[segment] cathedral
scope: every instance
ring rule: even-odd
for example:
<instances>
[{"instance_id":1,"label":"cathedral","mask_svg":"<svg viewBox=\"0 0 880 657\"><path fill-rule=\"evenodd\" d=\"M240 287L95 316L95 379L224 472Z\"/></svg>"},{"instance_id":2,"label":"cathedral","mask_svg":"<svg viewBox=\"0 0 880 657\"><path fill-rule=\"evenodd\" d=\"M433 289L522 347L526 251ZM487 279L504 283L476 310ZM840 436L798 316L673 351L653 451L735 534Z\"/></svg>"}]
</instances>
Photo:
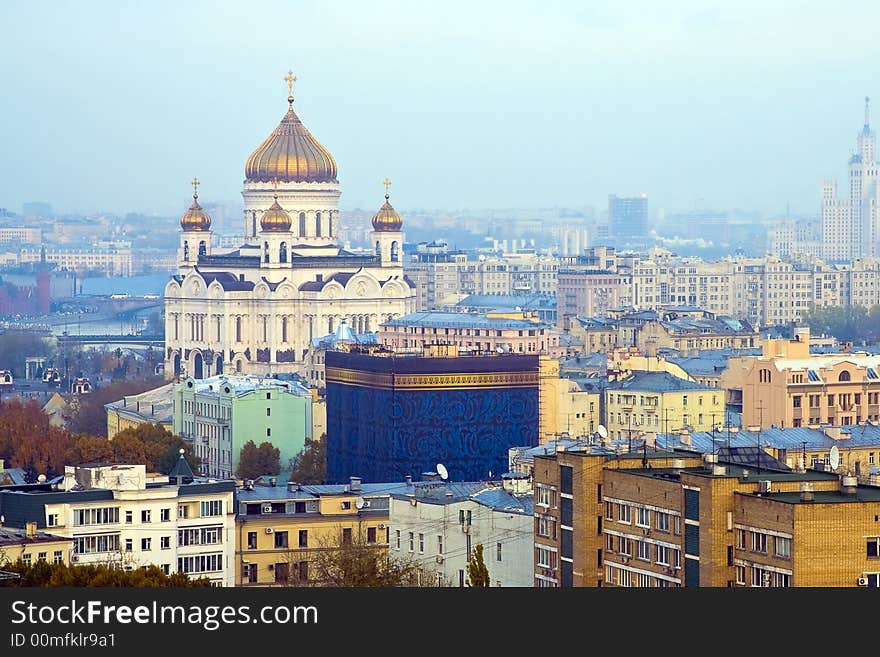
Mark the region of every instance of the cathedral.
<instances>
[{"instance_id":1,"label":"cathedral","mask_svg":"<svg viewBox=\"0 0 880 657\"><path fill-rule=\"evenodd\" d=\"M177 272L165 287L165 374L170 378L184 373L199 378L224 373L265 374L298 372L313 339L334 332L343 321L356 333L376 331L381 322L412 312L415 306L414 284L404 275L402 219L389 202L389 180L385 180L385 202L372 218L371 247L364 255L350 252L338 245L340 187L334 158L309 132L293 110L293 75L288 71L288 108L279 125L246 160L243 190L244 229L240 247L222 253L212 248L211 216L198 203L198 179L193 179L193 203L181 217Z\"/></svg>"}]
</instances>

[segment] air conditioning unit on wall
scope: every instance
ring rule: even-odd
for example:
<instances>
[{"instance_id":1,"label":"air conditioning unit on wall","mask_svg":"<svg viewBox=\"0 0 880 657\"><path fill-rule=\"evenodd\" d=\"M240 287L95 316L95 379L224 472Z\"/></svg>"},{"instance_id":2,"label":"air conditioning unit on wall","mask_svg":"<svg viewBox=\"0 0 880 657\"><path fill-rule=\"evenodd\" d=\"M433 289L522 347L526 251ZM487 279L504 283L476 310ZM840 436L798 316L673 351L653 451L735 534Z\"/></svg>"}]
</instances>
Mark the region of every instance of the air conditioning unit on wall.
<instances>
[{"instance_id":1,"label":"air conditioning unit on wall","mask_svg":"<svg viewBox=\"0 0 880 657\"><path fill-rule=\"evenodd\" d=\"M272 534L273 532L273 528L269 527L266 527L265 529L265 533L268 534Z\"/></svg>"}]
</instances>

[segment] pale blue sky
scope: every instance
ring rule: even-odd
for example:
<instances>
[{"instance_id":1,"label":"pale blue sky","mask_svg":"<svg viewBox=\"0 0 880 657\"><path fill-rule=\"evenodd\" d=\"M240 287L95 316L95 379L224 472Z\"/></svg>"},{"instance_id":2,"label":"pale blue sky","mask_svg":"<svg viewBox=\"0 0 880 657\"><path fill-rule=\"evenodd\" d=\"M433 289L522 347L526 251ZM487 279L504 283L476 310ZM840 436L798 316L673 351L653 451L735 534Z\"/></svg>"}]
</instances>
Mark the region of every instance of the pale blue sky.
<instances>
[{"instance_id":1,"label":"pale blue sky","mask_svg":"<svg viewBox=\"0 0 880 657\"><path fill-rule=\"evenodd\" d=\"M606 206L608 194L649 193L652 208L672 212L701 204L718 208L738 207L768 212L817 210L821 179L835 176L844 185L846 159L862 123L864 95L880 98L880 2L652 1L608 2L393 2L174 2L150 1L31 2L19 0L0 3L0 145L0 206L18 210L23 201L46 199L62 211L155 211L174 214L185 209L193 175L202 179L202 200L239 200L245 158L277 124L286 109L284 75L290 66L298 76L295 108L309 129L334 155L339 166L343 208L381 205L385 175L393 179L392 200L398 208Z\"/></svg>"}]
</instances>

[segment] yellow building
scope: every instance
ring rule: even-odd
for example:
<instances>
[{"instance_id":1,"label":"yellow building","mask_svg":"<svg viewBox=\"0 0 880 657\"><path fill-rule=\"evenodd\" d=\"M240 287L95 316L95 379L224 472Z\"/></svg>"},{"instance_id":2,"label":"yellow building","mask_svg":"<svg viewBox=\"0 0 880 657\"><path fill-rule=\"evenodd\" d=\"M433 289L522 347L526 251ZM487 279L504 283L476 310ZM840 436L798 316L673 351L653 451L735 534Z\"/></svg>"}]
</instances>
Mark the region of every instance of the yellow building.
<instances>
[{"instance_id":1,"label":"yellow building","mask_svg":"<svg viewBox=\"0 0 880 657\"><path fill-rule=\"evenodd\" d=\"M321 584L315 565L316 555L346 543L359 543L386 552L388 547L389 501L391 491L405 488L406 483L392 484L382 483L362 484L358 478L352 477L349 485L298 485L292 482L283 487L246 485L237 492L238 512L236 534L236 586L296 586Z\"/></svg>"},{"instance_id":2,"label":"yellow building","mask_svg":"<svg viewBox=\"0 0 880 657\"><path fill-rule=\"evenodd\" d=\"M610 383L606 391L605 424L612 438L625 439L649 432L658 433L676 432L683 429L690 431L708 431L724 422L725 414L725 394L723 390L715 389L677 377L665 371L656 372L634 371L629 376Z\"/></svg>"},{"instance_id":3,"label":"yellow building","mask_svg":"<svg viewBox=\"0 0 880 657\"><path fill-rule=\"evenodd\" d=\"M0 527L0 569L5 565L13 563L20 559L26 566L40 561L69 564L74 540L37 530L37 522L28 522L25 529Z\"/></svg>"},{"instance_id":4,"label":"yellow building","mask_svg":"<svg viewBox=\"0 0 880 657\"><path fill-rule=\"evenodd\" d=\"M140 394L127 396L120 400L106 404L105 408L107 415L107 435L110 440L120 431L130 428L135 428L143 424L160 424L170 432L173 432L173 382Z\"/></svg>"},{"instance_id":5,"label":"yellow building","mask_svg":"<svg viewBox=\"0 0 880 657\"><path fill-rule=\"evenodd\" d=\"M794 340L774 339L763 341L761 356L747 358L743 377L742 426L766 428L773 426L793 427L821 425L845 426L880 420L880 356L861 353L809 354L809 329L798 329Z\"/></svg>"},{"instance_id":6,"label":"yellow building","mask_svg":"<svg viewBox=\"0 0 880 657\"><path fill-rule=\"evenodd\" d=\"M689 468L684 461L667 468L643 468L624 470L606 470L602 494L604 505L604 582L606 586L637 587L731 587L743 577L740 568L755 560L755 555L746 556L738 546L753 540L764 560L774 541L767 536L795 536L794 529L784 529L786 515L779 506L757 508L742 500L772 499L775 494L788 503L805 487L814 490L817 498L838 495L838 477L830 473L808 471L800 472L760 469L750 464L719 463L713 454L706 454L704 465ZM824 527L812 518L799 526L803 534L804 568L818 571L800 579L792 578L792 543L781 545L780 561L761 568L777 568L783 577L770 581L769 586L804 586L822 576L819 572L825 565L818 559L811 564L807 550L822 549L830 556L842 534L828 513ZM843 523L851 528L866 511L853 505L846 513L851 519ZM862 559L856 566L854 561L845 570L853 573L851 586L856 584L855 571L867 567ZM743 530L759 532L764 536L752 539L750 534L742 535ZM860 532L849 543L866 540ZM834 580L843 586L846 579L838 577Z\"/></svg>"},{"instance_id":7,"label":"yellow building","mask_svg":"<svg viewBox=\"0 0 880 657\"><path fill-rule=\"evenodd\" d=\"M600 393L582 389L578 383L570 379L560 378L560 364L557 360L542 356L539 362L540 371L539 382L539 442L549 442L563 433L573 437L587 436L595 431L600 422Z\"/></svg>"}]
</instances>

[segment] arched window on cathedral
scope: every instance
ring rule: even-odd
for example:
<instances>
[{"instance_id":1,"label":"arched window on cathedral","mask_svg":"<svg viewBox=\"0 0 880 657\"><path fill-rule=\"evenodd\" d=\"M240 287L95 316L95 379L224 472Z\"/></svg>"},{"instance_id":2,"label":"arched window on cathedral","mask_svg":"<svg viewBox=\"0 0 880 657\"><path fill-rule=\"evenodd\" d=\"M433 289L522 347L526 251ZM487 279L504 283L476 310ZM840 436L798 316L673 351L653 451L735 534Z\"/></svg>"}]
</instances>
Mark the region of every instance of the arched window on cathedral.
<instances>
[{"instance_id":1,"label":"arched window on cathedral","mask_svg":"<svg viewBox=\"0 0 880 657\"><path fill-rule=\"evenodd\" d=\"M203 256L206 255L206 243L203 239L199 243L198 252L199 256Z\"/></svg>"},{"instance_id":2,"label":"arched window on cathedral","mask_svg":"<svg viewBox=\"0 0 880 657\"><path fill-rule=\"evenodd\" d=\"M257 225L256 210L252 211L252 224L253 234L256 235L257 233Z\"/></svg>"},{"instance_id":3,"label":"arched window on cathedral","mask_svg":"<svg viewBox=\"0 0 880 657\"><path fill-rule=\"evenodd\" d=\"M235 322L235 328L236 342L242 342L242 328L241 317L236 317Z\"/></svg>"},{"instance_id":4,"label":"arched window on cathedral","mask_svg":"<svg viewBox=\"0 0 880 657\"><path fill-rule=\"evenodd\" d=\"M279 258L280 263L287 263L287 246L286 242L282 242L280 245Z\"/></svg>"},{"instance_id":5,"label":"arched window on cathedral","mask_svg":"<svg viewBox=\"0 0 880 657\"><path fill-rule=\"evenodd\" d=\"M264 242L264 262L268 263L270 259L269 248L269 244L268 242Z\"/></svg>"},{"instance_id":6,"label":"arched window on cathedral","mask_svg":"<svg viewBox=\"0 0 880 657\"><path fill-rule=\"evenodd\" d=\"M380 242L376 240L375 249L375 254L377 257L381 256L381 249Z\"/></svg>"},{"instance_id":7,"label":"arched window on cathedral","mask_svg":"<svg viewBox=\"0 0 880 657\"><path fill-rule=\"evenodd\" d=\"M299 213L299 237L305 237L306 233L306 217L305 213Z\"/></svg>"},{"instance_id":8,"label":"arched window on cathedral","mask_svg":"<svg viewBox=\"0 0 880 657\"><path fill-rule=\"evenodd\" d=\"M282 339L282 343L287 343L288 339L288 318L285 316L282 317L281 327Z\"/></svg>"},{"instance_id":9,"label":"arched window on cathedral","mask_svg":"<svg viewBox=\"0 0 880 657\"><path fill-rule=\"evenodd\" d=\"M333 317L331 316L329 317L328 318L328 334L332 334L334 331L334 326Z\"/></svg>"},{"instance_id":10,"label":"arched window on cathedral","mask_svg":"<svg viewBox=\"0 0 880 657\"><path fill-rule=\"evenodd\" d=\"M321 216L321 212L316 212L315 225L316 225L315 234L316 236L321 237L322 235Z\"/></svg>"},{"instance_id":11,"label":"arched window on cathedral","mask_svg":"<svg viewBox=\"0 0 880 657\"><path fill-rule=\"evenodd\" d=\"M328 237L333 237L333 213L329 211L328 216L328 228L327 233Z\"/></svg>"},{"instance_id":12,"label":"arched window on cathedral","mask_svg":"<svg viewBox=\"0 0 880 657\"><path fill-rule=\"evenodd\" d=\"M398 241L392 241L391 246L391 253L390 255L391 261L395 262L399 260Z\"/></svg>"},{"instance_id":13,"label":"arched window on cathedral","mask_svg":"<svg viewBox=\"0 0 880 657\"><path fill-rule=\"evenodd\" d=\"M184 256L184 260L189 260L189 250L188 241L184 241L183 250Z\"/></svg>"}]
</instances>

